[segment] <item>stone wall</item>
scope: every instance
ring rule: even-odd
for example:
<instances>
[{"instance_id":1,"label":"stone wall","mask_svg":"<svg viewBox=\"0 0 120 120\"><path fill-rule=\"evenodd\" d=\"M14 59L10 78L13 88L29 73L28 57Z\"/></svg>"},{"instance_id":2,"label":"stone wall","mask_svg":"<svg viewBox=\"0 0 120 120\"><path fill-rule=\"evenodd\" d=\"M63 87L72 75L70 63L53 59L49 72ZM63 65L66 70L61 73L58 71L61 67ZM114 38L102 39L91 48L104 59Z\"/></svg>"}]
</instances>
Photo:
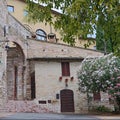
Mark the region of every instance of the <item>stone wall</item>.
<instances>
[{"instance_id":1,"label":"stone wall","mask_svg":"<svg viewBox=\"0 0 120 120\"><path fill-rule=\"evenodd\" d=\"M6 85L6 50L5 52L4 48L0 48L0 108L2 108L6 102L7 98L7 94ZM0 45L1 47L1 42Z\"/></svg>"},{"instance_id":2,"label":"stone wall","mask_svg":"<svg viewBox=\"0 0 120 120\"><path fill-rule=\"evenodd\" d=\"M67 57L72 58L85 58L89 56L95 56L95 57L99 56L103 56L104 54L98 51L87 49L82 48L78 47L74 47L62 44L57 44L48 42L40 41L36 40L28 39L28 47L29 45L28 52L28 58L45 58L43 57L48 58L46 57L53 58L69 58Z\"/></svg>"},{"instance_id":3,"label":"stone wall","mask_svg":"<svg viewBox=\"0 0 120 120\"><path fill-rule=\"evenodd\" d=\"M98 100L94 101L93 96L93 94L91 95L90 108L92 110L98 107L103 106L107 108L111 111L114 111L114 105L115 104L111 103L110 104L109 97L108 93L102 92L100 92L101 98L101 100Z\"/></svg>"},{"instance_id":4,"label":"stone wall","mask_svg":"<svg viewBox=\"0 0 120 120\"><path fill-rule=\"evenodd\" d=\"M35 65L35 70L36 94L36 98L35 100L38 105L39 103L39 101L46 101L46 104L40 104L40 106L44 106L45 107L50 111L56 112L59 113L61 112L61 103L60 98L58 99L56 99L56 94L59 94L60 96L60 91L64 89L69 89L73 91L74 95L74 101L75 109L75 113L86 113L88 108L87 103L87 101L86 94L83 94L79 92L78 87L78 80L76 74L77 71L79 67L80 63L80 61L76 62L70 62L70 76L66 77L63 77L61 71L61 63L59 60L58 62L52 61L47 60L46 62L36 62ZM68 79L68 86L66 86L65 79ZM62 76L62 80L60 82L59 77ZM49 100L53 101L50 103L48 103L48 99ZM71 82L71 77L73 77L73 79Z\"/></svg>"},{"instance_id":5,"label":"stone wall","mask_svg":"<svg viewBox=\"0 0 120 120\"><path fill-rule=\"evenodd\" d=\"M9 31L9 35L11 35L15 36L15 35L19 37L24 39L29 38L31 38L31 34L33 34L25 28L19 21L12 16L13 15L8 14L8 22L9 20L8 25Z\"/></svg>"},{"instance_id":6,"label":"stone wall","mask_svg":"<svg viewBox=\"0 0 120 120\"><path fill-rule=\"evenodd\" d=\"M8 12L7 11L7 7L6 0L0 0L0 24L2 27L3 29L4 25L8 24L7 23L7 19L8 15L7 17Z\"/></svg>"},{"instance_id":7,"label":"stone wall","mask_svg":"<svg viewBox=\"0 0 120 120\"><path fill-rule=\"evenodd\" d=\"M4 42L0 42L0 109L3 105L4 106L5 103L7 99L6 82L6 56L7 54L5 48L5 43ZM1 39L0 41L4 41L4 39Z\"/></svg>"},{"instance_id":8,"label":"stone wall","mask_svg":"<svg viewBox=\"0 0 120 120\"><path fill-rule=\"evenodd\" d=\"M6 23L7 14L6 14L7 12L5 6L6 6L6 2L4 0L0 0L0 36L1 34L0 41L0 108L2 108L6 102L7 98L6 83L6 57L5 44L7 44L3 41L7 40L4 38L4 26Z\"/></svg>"}]
</instances>

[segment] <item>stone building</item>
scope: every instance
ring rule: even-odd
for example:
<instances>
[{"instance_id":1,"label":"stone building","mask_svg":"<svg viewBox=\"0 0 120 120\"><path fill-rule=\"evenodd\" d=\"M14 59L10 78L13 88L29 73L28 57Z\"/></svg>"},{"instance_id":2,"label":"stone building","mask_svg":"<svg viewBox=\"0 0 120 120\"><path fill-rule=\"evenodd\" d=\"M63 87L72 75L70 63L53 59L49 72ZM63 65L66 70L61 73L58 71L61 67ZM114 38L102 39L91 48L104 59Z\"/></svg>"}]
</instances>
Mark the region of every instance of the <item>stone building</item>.
<instances>
[{"instance_id":1,"label":"stone building","mask_svg":"<svg viewBox=\"0 0 120 120\"><path fill-rule=\"evenodd\" d=\"M49 41L57 43L68 44L66 43L62 40L61 41L62 37L60 33L60 30L57 29L57 31L53 26L48 23L47 24L43 21L44 22L36 22L38 23L28 22L27 19L28 11L26 9L26 4L25 0L6 0L7 2L7 8L8 10L12 15L13 16L23 24L21 25L25 25L23 26L27 28L26 29L30 30L34 35L35 39L41 40L44 41ZM91 49L95 49L96 44L95 43L95 39L91 38L85 39L87 40L83 40L80 38L76 38L75 42L75 46L84 47L85 47L84 44L85 44L89 41L88 40L94 41L93 43L92 41L88 48ZM55 21L56 16L62 15L61 14L61 13L55 10L50 11L52 12L53 17L53 21ZM38 2L36 0L34 1Z\"/></svg>"},{"instance_id":2,"label":"stone building","mask_svg":"<svg viewBox=\"0 0 120 120\"><path fill-rule=\"evenodd\" d=\"M41 110L44 108L44 111L61 113L62 112L68 112L83 113L87 112L88 106L86 94L81 93L78 89L78 82L76 74L80 64L83 59L88 56L100 56L104 54L93 50L85 49L78 47L72 47L67 45L49 42L50 41L43 41L37 40L32 38L32 33L28 30L17 20L9 13L7 11L7 4L5 0L0 0L0 36L1 34L0 43L0 98L0 107L2 111L4 109L10 111L18 111L23 112L28 111L33 112ZM26 102L28 107L24 108L26 104ZM16 106L13 105L17 102ZM37 108L36 110L35 105Z\"/></svg>"}]
</instances>

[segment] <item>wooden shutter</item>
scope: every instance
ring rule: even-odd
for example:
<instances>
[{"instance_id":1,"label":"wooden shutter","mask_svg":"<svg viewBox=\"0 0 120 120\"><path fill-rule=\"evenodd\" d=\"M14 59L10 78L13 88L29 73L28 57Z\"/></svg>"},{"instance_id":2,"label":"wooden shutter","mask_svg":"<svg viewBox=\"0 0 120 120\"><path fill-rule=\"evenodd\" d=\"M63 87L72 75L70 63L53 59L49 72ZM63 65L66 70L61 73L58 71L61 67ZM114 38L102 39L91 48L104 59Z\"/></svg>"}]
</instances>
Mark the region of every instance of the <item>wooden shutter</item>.
<instances>
[{"instance_id":1,"label":"wooden shutter","mask_svg":"<svg viewBox=\"0 0 120 120\"><path fill-rule=\"evenodd\" d=\"M70 76L70 69L69 62L63 62L61 63L62 71L62 76Z\"/></svg>"}]
</instances>

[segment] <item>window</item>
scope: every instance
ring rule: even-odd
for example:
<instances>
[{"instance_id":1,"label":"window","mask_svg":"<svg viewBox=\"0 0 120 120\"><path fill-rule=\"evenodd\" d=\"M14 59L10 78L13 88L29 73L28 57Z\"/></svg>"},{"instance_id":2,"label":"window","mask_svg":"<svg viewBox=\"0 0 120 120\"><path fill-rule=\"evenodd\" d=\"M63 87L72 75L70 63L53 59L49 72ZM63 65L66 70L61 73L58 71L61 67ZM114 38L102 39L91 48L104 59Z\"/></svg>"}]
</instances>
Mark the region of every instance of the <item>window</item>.
<instances>
[{"instance_id":1,"label":"window","mask_svg":"<svg viewBox=\"0 0 120 120\"><path fill-rule=\"evenodd\" d=\"M94 92L93 95L95 101L100 101L101 99L101 97L100 92Z\"/></svg>"},{"instance_id":2,"label":"window","mask_svg":"<svg viewBox=\"0 0 120 120\"><path fill-rule=\"evenodd\" d=\"M28 11L24 10L23 12L24 16L27 16L28 15Z\"/></svg>"},{"instance_id":3,"label":"window","mask_svg":"<svg viewBox=\"0 0 120 120\"><path fill-rule=\"evenodd\" d=\"M41 29L37 29L39 30L36 30L36 38L39 40L46 41L47 37L46 33L42 30Z\"/></svg>"},{"instance_id":4,"label":"window","mask_svg":"<svg viewBox=\"0 0 120 120\"><path fill-rule=\"evenodd\" d=\"M39 102L39 104L46 104L46 101L45 100L41 100L37 102Z\"/></svg>"},{"instance_id":5,"label":"window","mask_svg":"<svg viewBox=\"0 0 120 120\"><path fill-rule=\"evenodd\" d=\"M62 76L70 76L70 69L69 62L63 62L61 63L62 71Z\"/></svg>"},{"instance_id":6,"label":"window","mask_svg":"<svg viewBox=\"0 0 120 120\"><path fill-rule=\"evenodd\" d=\"M8 12L12 12L10 13L14 12L14 6L12 6L8 5L7 8Z\"/></svg>"}]
</instances>

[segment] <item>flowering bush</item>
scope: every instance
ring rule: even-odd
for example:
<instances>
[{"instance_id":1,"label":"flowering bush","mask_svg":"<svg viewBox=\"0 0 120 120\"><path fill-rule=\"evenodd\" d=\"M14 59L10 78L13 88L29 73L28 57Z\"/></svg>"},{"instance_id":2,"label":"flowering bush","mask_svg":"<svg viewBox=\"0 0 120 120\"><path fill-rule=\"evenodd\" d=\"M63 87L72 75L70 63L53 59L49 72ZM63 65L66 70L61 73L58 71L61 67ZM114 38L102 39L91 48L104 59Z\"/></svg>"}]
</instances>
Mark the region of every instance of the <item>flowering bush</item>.
<instances>
[{"instance_id":1,"label":"flowering bush","mask_svg":"<svg viewBox=\"0 0 120 120\"><path fill-rule=\"evenodd\" d=\"M120 83L118 83L114 86L110 86L108 89L109 95L109 100L110 98L113 102L114 100L117 107L116 110L119 111L120 111Z\"/></svg>"},{"instance_id":2,"label":"flowering bush","mask_svg":"<svg viewBox=\"0 0 120 120\"><path fill-rule=\"evenodd\" d=\"M102 92L106 92L108 91L111 97L112 97L116 100L120 98L117 97L120 96L120 90L119 92L120 86L120 59L117 57L113 56L113 54L109 54L102 57L92 58L86 58L82 63L78 72L79 85L79 89L84 92L90 93L104 91Z\"/></svg>"}]
</instances>

